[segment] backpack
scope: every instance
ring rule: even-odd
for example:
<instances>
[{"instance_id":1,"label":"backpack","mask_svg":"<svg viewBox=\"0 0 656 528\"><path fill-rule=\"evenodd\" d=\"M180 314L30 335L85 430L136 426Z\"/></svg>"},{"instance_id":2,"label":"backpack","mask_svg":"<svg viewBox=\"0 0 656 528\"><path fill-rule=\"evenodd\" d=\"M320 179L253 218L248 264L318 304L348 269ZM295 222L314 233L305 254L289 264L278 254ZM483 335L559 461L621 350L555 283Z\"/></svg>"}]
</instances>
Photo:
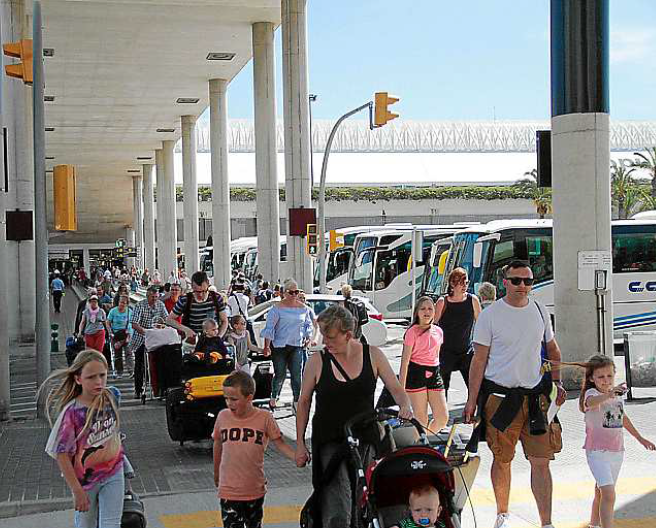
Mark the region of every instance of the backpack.
<instances>
[{"instance_id":1,"label":"backpack","mask_svg":"<svg viewBox=\"0 0 656 528\"><path fill-rule=\"evenodd\" d=\"M260 289L257 294L255 298L256 304L260 304L265 302L271 299L273 295L273 294L272 290L268 289L267 290L261 289Z\"/></svg>"},{"instance_id":2,"label":"backpack","mask_svg":"<svg viewBox=\"0 0 656 528\"><path fill-rule=\"evenodd\" d=\"M181 325L188 326L191 311L192 303L195 302L193 292L186 293L186 301L181 319ZM216 322L220 321L220 313L223 309L222 303L220 303L220 299L219 294L213 291L209 291L209 297L213 302L215 310Z\"/></svg>"},{"instance_id":3,"label":"backpack","mask_svg":"<svg viewBox=\"0 0 656 528\"><path fill-rule=\"evenodd\" d=\"M346 298L345 301L345 306L351 313L354 317L356 321L356 337L360 336L362 326L369 322L369 318L367 310L365 305L360 299Z\"/></svg>"}]
</instances>

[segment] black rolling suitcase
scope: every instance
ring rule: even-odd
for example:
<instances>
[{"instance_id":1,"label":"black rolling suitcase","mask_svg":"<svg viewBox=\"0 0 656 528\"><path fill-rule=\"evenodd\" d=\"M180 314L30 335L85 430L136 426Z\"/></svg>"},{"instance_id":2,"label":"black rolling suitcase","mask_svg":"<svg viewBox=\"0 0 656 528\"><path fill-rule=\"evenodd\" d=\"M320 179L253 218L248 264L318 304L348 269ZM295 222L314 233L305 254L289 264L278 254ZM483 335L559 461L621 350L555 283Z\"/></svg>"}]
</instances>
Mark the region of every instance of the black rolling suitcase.
<instances>
[{"instance_id":1,"label":"black rolling suitcase","mask_svg":"<svg viewBox=\"0 0 656 528\"><path fill-rule=\"evenodd\" d=\"M270 398L271 398L274 374L272 364L269 360L264 362L253 363L253 374L252 376L256 384L256 391L254 397L254 401L262 400L262 401L266 400L266 404Z\"/></svg>"},{"instance_id":2,"label":"black rolling suitcase","mask_svg":"<svg viewBox=\"0 0 656 528\"><path fill-rule=\"evenodd\" d=\"M121 528L146 528L147 524L143 502L136 493L134 493L128 484L125 492L121 524Z\"/></svg>"}]
</instances>

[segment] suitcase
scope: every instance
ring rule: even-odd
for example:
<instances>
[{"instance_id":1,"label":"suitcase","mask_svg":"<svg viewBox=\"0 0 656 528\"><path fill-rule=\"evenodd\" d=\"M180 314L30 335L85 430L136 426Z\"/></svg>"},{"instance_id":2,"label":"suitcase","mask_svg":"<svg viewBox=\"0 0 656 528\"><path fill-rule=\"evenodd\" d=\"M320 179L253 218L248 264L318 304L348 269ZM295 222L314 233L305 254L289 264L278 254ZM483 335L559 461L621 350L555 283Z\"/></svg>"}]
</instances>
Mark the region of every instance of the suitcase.
<instances>
[{"instance_id":1,"label":"suitcase","mask_svg":"<svg viewBox=\"0 0 656 528\"><path fill-rule=\"evenodd\" d=\"M215 398L224 395L223 384L228 375L213 376L206 376L189 379L184 385L184 391L187 400L191 401L208 398Z\"/></svg>"},{"instance_id":2,"label":"suitcase","mask_svg":"<svg viewBox=\"0 0 656 528\"><path fill-rule=\"evenodd\" d=\"M227 407L223 395L219 396L187 399L189 395L184 392L189 389L183 387L169 389L166 394L166 410L167 428L171 440L179 442L182 447L187 440L195 440L210 439L216 418L219 412Z\"/></svg>"},{"instance_id":3,"label":"suitcase","mask_svg":"<svg viewBox=\"0 0 656 528\"><path fill-rule=\"evenodd\" d=\"M122 517L121 520L121 528L146 528L147 522L145 514L145 510L143 502L136 493L135 493L128 487L125 492Z\"/></svg>"},{"instance_id":4,"label":"suitcase","mask_svg":"<svg viewBox=\"0 0 656 528\"><path fill-rule=\"evenodd\" d=\"M256 384L256 391L254 396L254 400L268 400L271 398L274 374L271 361L265 361L267 362L256 363L252 376Z\"/></svg>"}]
</instances>

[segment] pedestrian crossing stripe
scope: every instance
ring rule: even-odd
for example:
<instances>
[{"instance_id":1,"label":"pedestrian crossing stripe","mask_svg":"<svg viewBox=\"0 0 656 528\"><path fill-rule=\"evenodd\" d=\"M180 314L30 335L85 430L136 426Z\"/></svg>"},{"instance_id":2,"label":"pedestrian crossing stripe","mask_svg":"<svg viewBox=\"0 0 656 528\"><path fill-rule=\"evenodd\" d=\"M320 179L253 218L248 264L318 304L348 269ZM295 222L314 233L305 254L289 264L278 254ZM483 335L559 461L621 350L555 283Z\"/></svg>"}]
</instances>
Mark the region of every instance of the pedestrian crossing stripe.
<instances>
[{"instance_id":1,"label":"pedestrian crossing stripe","mask_svg":"<svg viewBox=\"0 0 656 528\"><path fill-rule=\"evenodd\" d=\"M220 511L199 511L185 514L169 514L160 516L159 520L165 528L209 528L222 527ZM554 504L570 500L589 500L591 505L594 492L594 480L587 481L576 481L562 484L554 483ZM264 507L263 525L298 524L302 505L281 505ZM619 479L616 489L618 497L642 495L656 492L656 478L639 477L633 478ZM645 518L616 519L614 528L654 528L656 524L656 517L643 517ZM477 488L472 491L472 502L474 507L494 506L495 501L492 489L486 488ZM510 505L525 503L534 503L533 493L528 489L523 488L511 491ZM588 523L559 523L558 527L569 528L588 528ZM513 528L524 528L524 526L513 524ZM525 528L534 528L534 525L526 524ZM557 516L557 505L554 509Z\"/></svg>"}]
</instances>

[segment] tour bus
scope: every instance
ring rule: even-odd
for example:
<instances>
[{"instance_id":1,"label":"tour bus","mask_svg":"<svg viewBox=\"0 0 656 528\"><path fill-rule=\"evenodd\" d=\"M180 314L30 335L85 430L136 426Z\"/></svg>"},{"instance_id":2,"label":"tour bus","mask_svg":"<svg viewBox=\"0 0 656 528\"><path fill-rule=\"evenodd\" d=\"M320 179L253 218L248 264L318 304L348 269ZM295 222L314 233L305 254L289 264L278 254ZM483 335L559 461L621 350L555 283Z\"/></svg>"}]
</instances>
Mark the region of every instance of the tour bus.
<instances>
[{"instance_id":1,"label":"tour bus","mask_svg":"<svg viewBox=\"0 0 656 528\"><path fill-rule=\"evenodd\" d=\"M441 294L442 286L446 264L453 241L453 237L448 237L433 242L431 249L429 260L425 264L421 290L421 296L426 295L432 297L436 302Z\"/></svg>"},{"instance_id":2,"label":"tour bus","mask_svg":"<svg viewBox=\"0 0 656 528\"><path fill-rule=\"evenodd\" d=\"M532 269L535 281L532 291L533 296L546 305L550 312L554 312L552 220L501 220L470 228L455 235L444 274L457 267L464 267L469 275L469 290L477 294L481 282L489 282L496 286L498 298L505 294L502 268L513 260L522 260L528 262ZM614 337L616 343L622 340L622 333L627 330L656 330L656 300L654 296L656 289L656 220L632 220L612 221L612 230ZM446 285L442 283L442 292L446 291Z\"/></svg>"},{"instance_id":3,"label":"tour bus","mask_svg":"<svg viewBox=\"0 0 656 528\"><path fill-rule=\"evenodd\" d=\"M439 226L431 225L399 227L391 230L360 234L354 240L354 264L349 268L348 282L356 292L369 298L385 319L409 319L412 314L411 250L413 229L423 231L423 261L417 264L415 270L415 287L419 296L424 270L424 264L429 258L432 244L436 241L448 237L472 224L460 224Z\"/></svg>"},{"instance_id":4,"label":"tour bus","mask_svg":"<svg viewBox=\"0 0 656 528\"><path fill-rule=\"evenodd\" d=\"M348 283L348 272L354 259L354 243L357 236L363 233L382 231L398 228L412 227L410 223L391 223L378 226L360 226L341 228L335 230L343 235L344 246L331 252L327 251L326 280L327 293L339 293L342 285ZM317 262L314 272L314 281L315 291L318 291L319 283L319 267ZM329 241L329 233L326 233L326 244L328 247Z\"/></svg>"},{"instance_id":5,"label":"tour bus","mask_svg":"<svg viewBox=\"0 0 656 528\"><path fill-rule=\"evenodd\" d=\"M257 237L241 237L230 242L231 262L231 269L242 270L245 256L248 250L257 246ZM209 278L214 276L213 263L213 246L207 246L201 249L200 258L200 269L208 274Z\"/></svg>"}]
</instances>

